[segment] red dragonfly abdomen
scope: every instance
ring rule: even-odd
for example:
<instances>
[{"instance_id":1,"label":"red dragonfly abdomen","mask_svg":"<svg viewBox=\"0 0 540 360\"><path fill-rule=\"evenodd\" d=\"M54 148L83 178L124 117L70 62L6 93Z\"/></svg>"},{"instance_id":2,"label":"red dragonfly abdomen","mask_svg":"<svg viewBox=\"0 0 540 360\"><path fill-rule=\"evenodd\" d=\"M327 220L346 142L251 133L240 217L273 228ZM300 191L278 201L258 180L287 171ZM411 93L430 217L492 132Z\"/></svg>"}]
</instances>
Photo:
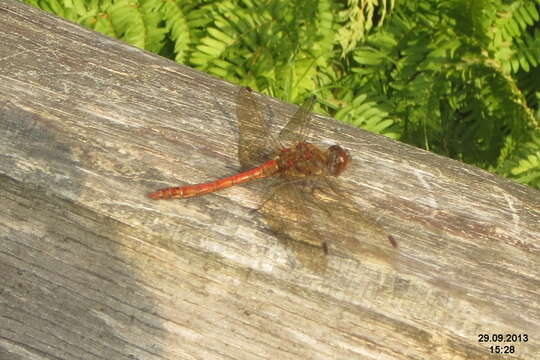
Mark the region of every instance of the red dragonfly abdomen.
<instances>
[{"instance_id":1,"label":"red dragonfly abdomen","mask_svg":"<svg viewBox=\"0 0 540 360\"><path fill-rule=\"evenodd\" d=\"M257 179L268 177L276 174L279 170L276 160L270 160L260 166L250 170L211 182L207 183L174 187L166 188L158 190L148 195L151 198L156 200L161 199L168 199L175 198L180 199L193 197L203 195L239 184L248 182Z\"/></svg>"}]
</instances>

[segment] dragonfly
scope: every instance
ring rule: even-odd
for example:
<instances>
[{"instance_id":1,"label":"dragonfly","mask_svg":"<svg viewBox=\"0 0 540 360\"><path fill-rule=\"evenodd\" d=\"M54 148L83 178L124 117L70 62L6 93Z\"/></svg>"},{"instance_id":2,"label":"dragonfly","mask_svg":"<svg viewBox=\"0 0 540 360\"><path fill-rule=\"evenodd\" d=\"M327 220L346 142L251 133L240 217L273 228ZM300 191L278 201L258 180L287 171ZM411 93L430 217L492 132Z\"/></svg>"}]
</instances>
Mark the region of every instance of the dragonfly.
<instances>
[{"instance_id":1,"label":"dragonfly","mask_svg":"<svg viewBox=\"0 0 540 360\"><path fill-rule=\"evenodd\" d=\"M329 243L340 243L357 253L364 254L370 250L359 246L360 240L351 239L350 230L358 229L357 233L362 233L366 236L375 233L387 239L393 248L397 248L397 242L374 220L362 214L361 210L351 203L351 197L342 190L335 180L348 168L352 160L349 151L339 145L333 145L324 150L308 141L311 121L311 113L316 97L309 97L283 128L277 137L273 136L252 90L243 86L239 91L237 113L239 132L238 159L244 171L227 177L204 183L163 188L147 195L152 199L185 199L204 195L236 185L260 179L273 179L267 186L266 198L258 209L263 215L272 231L290 246L302 263L311 268L324 267L329 250ZM324 223L335 223L325 229Z\"/></svg>"}]
</instances>

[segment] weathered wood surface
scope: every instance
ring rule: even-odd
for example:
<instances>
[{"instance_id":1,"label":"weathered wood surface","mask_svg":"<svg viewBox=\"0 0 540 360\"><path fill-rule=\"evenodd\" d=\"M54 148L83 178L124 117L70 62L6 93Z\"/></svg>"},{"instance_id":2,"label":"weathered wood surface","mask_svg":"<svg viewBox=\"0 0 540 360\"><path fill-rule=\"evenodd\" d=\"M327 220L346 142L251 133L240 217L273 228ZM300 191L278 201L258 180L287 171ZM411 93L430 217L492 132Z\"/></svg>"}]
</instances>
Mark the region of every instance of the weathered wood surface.
<instances>
[{"instance_id":1,"label":"weathered wood surface","mask_svg":"<svg viewBox=\"0 0 540 360\"><path fill-rule=\"evenodd\" d=\"M366 255L365 259L330 253L326 270L322 275L298 265L293 253L268 231L255 209L262 197L248 185L190 201L155 202L145 197L148 192L167 185L203 181L237 171L236 87L84 29L11 0L0 2L0 359L540 359L540 193L465 165L319 117L315 119L317 136L322 143L340 143L352 152L356 164L342 176L357 205L379 219L401 244L390 264ZM282 124L295 108L260 96L277 127ZM528 334L528 342L479 343L481 334ZM514 345L515 353L506 356L489 354L489 345ZM376 245L380 239L362 239Z\"/></svg>"}]
</instances>

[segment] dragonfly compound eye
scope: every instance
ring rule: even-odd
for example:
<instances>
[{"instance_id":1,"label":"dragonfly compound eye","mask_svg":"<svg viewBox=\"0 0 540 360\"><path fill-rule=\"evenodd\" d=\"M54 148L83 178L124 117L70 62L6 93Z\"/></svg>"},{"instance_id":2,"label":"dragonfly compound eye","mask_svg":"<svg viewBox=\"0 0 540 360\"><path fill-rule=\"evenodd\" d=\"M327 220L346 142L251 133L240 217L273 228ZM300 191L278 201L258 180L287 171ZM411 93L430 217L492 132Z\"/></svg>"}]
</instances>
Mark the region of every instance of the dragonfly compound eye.
<instances>
[{"instance_id":1,"label":"dragonfly compound eye","mask_svg":"<svg viewBox=\"0 0 540 360\"><path fill-rule=\"evenodd\" d=\"M351 160L351 156L347 150L338 145L334 145L328 148L328 170L331 175L335 176L339 176L348 166Z\"/></svg>"}]
</instances>

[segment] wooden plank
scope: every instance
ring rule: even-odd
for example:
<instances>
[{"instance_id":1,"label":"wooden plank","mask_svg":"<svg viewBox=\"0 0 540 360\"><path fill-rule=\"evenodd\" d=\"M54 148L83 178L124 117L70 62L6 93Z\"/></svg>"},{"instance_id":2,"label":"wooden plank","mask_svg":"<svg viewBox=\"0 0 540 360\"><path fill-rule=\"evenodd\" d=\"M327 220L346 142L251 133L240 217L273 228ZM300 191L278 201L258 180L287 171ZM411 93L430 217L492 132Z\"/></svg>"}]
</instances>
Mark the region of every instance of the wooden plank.
<instances>
[{"instance_id":1,"label":"wooden plank","mask_svg":"<svg viewBox=\"0 0 540 360\"><path fill-rule=\"evenodd\" d=\"M384 241L335 226L336 236L350 236L389 256L351 256L339 247L329 254L324 273L315 272L299 263L294 253L269 230L255 209L264 198L257 186L242 186L197 199L156 202L145 197L148 192L164 186L210 180L237 172L237 125L235 121L237 87L82 28L12 0L0 3L0 258L0 359L493 359L534 359L540 352L540 254L540 193L468 166L318 116L315 120L315 132L320 143L340 143L350 150L355 163L342 177L354 203L380 221L396 238L401 247L394 251ZM295 110L292 106L258 96L277 130ZM521 342L479 342L479 334L521 334ZM512 354L494 356L488 351L491 345L514 346Z\"/></svg>"}]
</instances>

